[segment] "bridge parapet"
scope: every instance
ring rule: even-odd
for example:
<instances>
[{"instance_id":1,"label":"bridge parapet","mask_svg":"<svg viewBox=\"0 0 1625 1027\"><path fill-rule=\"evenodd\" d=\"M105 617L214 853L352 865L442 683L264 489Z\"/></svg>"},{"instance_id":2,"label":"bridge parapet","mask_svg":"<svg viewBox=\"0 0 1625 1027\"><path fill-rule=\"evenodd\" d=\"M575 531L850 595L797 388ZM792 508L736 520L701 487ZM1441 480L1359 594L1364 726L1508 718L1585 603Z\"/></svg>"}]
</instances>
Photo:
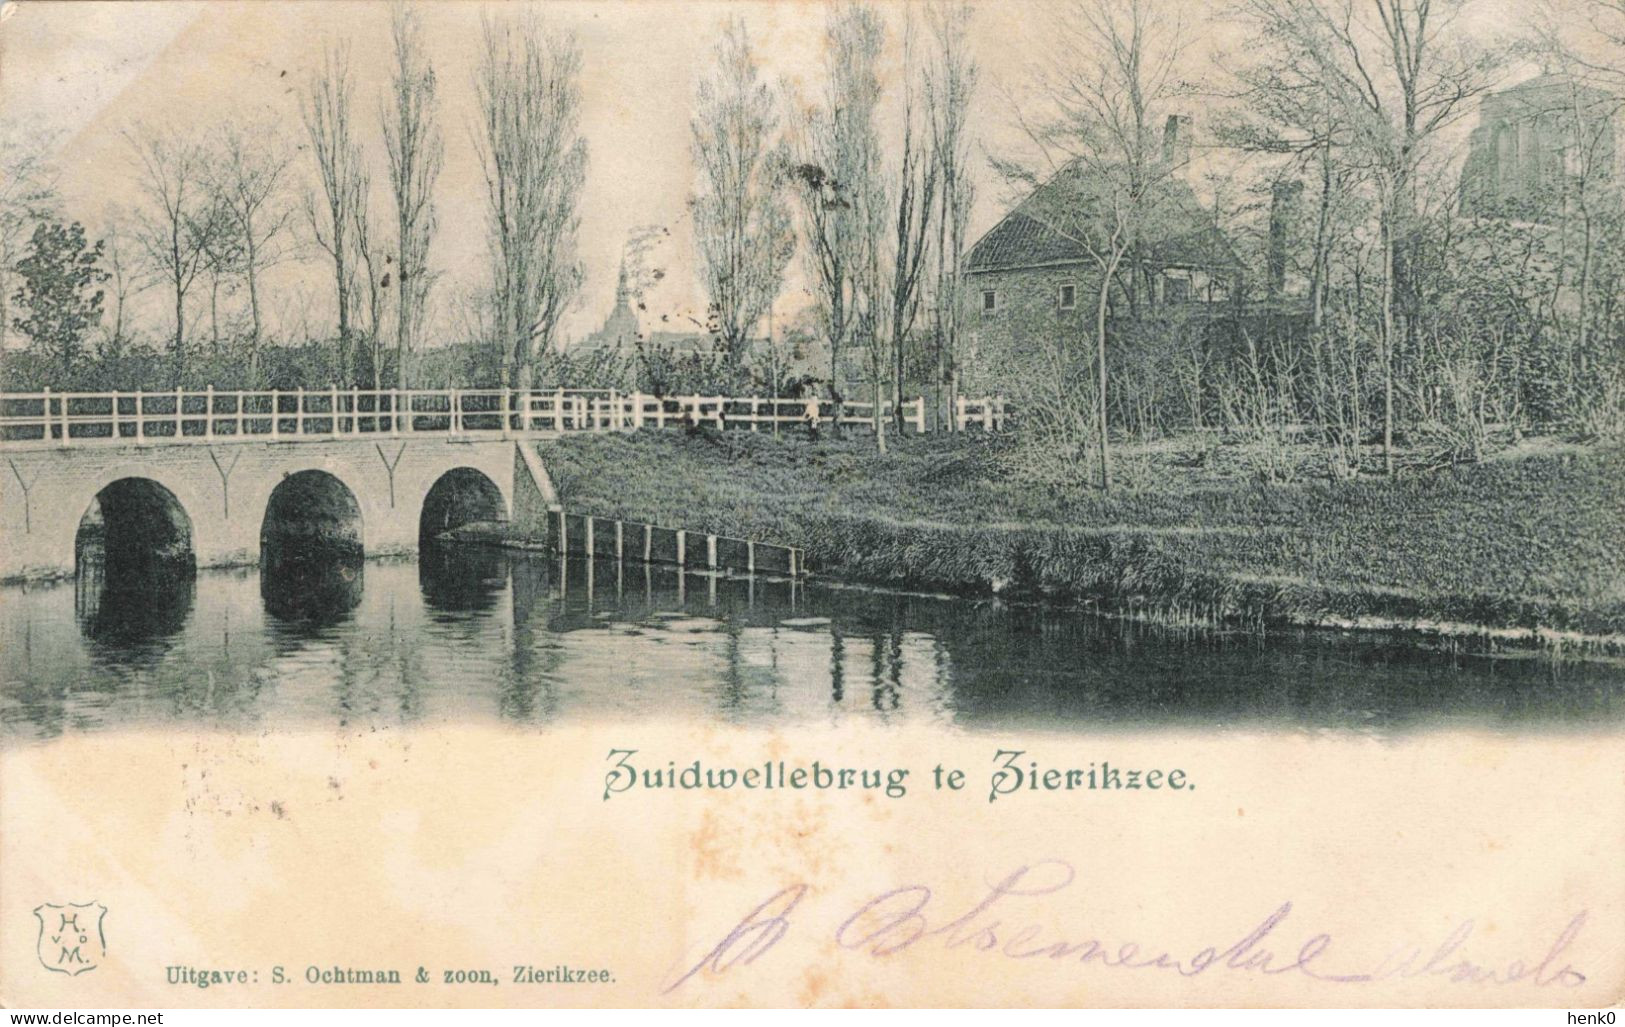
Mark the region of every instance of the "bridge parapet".
<instances>
[{"instance_id":1,"label":"bridge parapet","mask_svg":"<svg viewBox=\"0 0 1625 1027\"><path fill-rule=\"evenodd\" d=\"M363 390L359 389L220 391L139 392L52 392L0 394L0 449L97 445L208 445L235 442L302 442L360 438L429 436L498 438L550 436L565 432L701 426L757 431L812 422L814 410L819 423L865 426L896 418L895 404L782 397L666 396L611 390ZM953 414L956 428L998 430L1006 425L1003 399L960 399ZM901 403L902 422L917 433L929 430L925 398Z\"/></svg>"}]
</instances>

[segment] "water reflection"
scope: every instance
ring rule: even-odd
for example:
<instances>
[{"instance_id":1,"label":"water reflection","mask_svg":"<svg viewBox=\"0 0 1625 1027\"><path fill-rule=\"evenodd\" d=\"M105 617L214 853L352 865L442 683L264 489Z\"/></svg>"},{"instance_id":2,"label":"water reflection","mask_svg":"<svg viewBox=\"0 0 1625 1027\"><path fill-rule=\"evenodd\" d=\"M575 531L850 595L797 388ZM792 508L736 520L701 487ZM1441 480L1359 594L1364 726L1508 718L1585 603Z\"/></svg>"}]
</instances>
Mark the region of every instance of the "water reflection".
<instances>
[{"instance_id":1,"label":"water reflection","mask_svg":"<svg viewBox=\"0 0 1625 1027\"><path fill-rule=\"evenodd\" d=\"M418 560L419 586L425 601L431 608L451 613L471 612L492 609L507 586L508 557L498 548L476 545L451 545L427 541L423 545Z\"/></svg>"},{"instance_id":2,"label":"water reflection","mask_svg":"<svg viewBox=\"0 0 1625 1027\"><path fill-rule=\"evenodd\" d=\"M803 585L787 581L678 574L674 568L529 559L489 548L430 547L417 562L269 562L262 571L204 572L192 581L122 593L89 584L0 589L0 639L8 671L0 693L0 732L12 739L143 723L192 722L217 727L261 730L321 723L383 725L497 719L534 725L562 719L687 717L747 723L937 722L976 728L1111 726L1402 728L1450 723L1483 727L1583 725L1625 717L1625 673L1617 664L1445 653L1379 638L1300 633L1271 638L1172 633L1073 613Z\"/></svg>"},{"instance_id":3,"label":"water reflection","mask_svg":"<svg viewBox=\"0 0 1625 1027\"><path fill-rule=\"evenodd\" d=\"M74 583L75 613L85 637L97 659L111 664L128 663L133 665L156 662L169 647L169 641L183 629L191 613L196 593L195 580L189 568L172 574L162 566L145 575L106 575L99 564L89 564Z\"/></svg>"},{"instance_id":4,"label":"water reflection","mask_svg":"<svg viewBox=\"0 0 1625 1027\"><path fill-rule=\"evenodd\" d=\"M360 603L365 583L365 563L358 553L317 549L269 557L260 569L260 592L266 611L279 620L315 631L333 627L345 622Z\"/></svg>"}]
</instances>

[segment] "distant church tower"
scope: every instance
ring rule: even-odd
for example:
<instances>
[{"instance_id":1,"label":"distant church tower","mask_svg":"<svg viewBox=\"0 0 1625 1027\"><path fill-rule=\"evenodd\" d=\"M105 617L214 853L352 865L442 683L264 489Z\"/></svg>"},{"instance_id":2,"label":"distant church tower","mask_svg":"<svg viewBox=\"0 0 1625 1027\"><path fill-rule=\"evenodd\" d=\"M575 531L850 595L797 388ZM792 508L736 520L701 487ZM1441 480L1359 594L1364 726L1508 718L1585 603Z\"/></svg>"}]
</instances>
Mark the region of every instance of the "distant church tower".
<instances>
[{"instance_id":1,"label":"distant church tower","mask_svg":"<svg viewBox=\"0 0 1625 1027\"><path fill-rule=\"evenodd\" d=\"M631 304L626 265L623 258L619 273L614 306L601 328L585 338L581 344L584 348L602 349L627 354L634 350L640 335L640 327L638 317Z\"/></svg>"},{"instance_id":2,"label":"distant church tower","mask_svg":"<svg viewBox=\"0 0 1625 1027\"><path fill-rule=\"evenodd\" d=\"M1586 174L1591 188L1613 179L1615 156L1614 116L1619 102L1609 94L1560 75L1544 75L1485 97L1481 103L1479 122L1469 137L1469 149L1462 176L1461 207L1465 214L1544 221L1554 216L1577 175Z\"/></svg>"}]
</instances>

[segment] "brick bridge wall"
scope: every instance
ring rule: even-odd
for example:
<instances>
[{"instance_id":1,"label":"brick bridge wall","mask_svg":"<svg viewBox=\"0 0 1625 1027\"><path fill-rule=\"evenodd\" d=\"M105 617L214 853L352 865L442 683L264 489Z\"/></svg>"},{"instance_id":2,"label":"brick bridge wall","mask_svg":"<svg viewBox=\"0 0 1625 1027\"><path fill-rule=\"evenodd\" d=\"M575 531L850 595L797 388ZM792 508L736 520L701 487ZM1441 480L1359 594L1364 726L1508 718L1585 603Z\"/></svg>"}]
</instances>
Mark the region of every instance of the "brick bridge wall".
<instances>
[{"instance_id":1,"label":"brick bridge wall","mask_svg":"<svg viewBox=\"0 0 1625 1027\"><path fill-rule=\"evenodd\" d=\"M513 440L386 439L319 442L249 442L202 445L93 446L10 450L0 454L7 466L0 467L0 581L71 575L74 571L76 533L82 517L98 492L111 482L128 477L151 479L174 495L190 520L194 552L199 567L257 564L261 526L271 493L285 475L307 470L327 471L351 489L361 510L361 540L367 556L416 552L420 515L429 490L445 473L462 466L480 471L501 489L505 510L523 526L545 530L546 482L537 483Z\"/></svg>"}]
</instances>

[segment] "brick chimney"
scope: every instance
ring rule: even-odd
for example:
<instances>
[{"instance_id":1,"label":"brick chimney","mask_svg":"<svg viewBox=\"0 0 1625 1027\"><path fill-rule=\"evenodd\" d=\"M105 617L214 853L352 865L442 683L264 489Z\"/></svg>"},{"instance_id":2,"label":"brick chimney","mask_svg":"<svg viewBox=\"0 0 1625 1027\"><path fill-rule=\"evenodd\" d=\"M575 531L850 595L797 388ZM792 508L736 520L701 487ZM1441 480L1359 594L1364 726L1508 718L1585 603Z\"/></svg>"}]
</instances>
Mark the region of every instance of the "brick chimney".
<instances>
[{"instance_id":1,"label":"brick chimney","mask_svg":"<svg viewBox=\"0 0 1625 1027\"><path fill-rule=\"evenodd\" d=\"M1167 117L1162 138L1162 156L1164 163L1173 169L1183 168L1190 162L1191 153L1192 117L1187 114L1174 114Z\"/></svg>"}]
</instances>

